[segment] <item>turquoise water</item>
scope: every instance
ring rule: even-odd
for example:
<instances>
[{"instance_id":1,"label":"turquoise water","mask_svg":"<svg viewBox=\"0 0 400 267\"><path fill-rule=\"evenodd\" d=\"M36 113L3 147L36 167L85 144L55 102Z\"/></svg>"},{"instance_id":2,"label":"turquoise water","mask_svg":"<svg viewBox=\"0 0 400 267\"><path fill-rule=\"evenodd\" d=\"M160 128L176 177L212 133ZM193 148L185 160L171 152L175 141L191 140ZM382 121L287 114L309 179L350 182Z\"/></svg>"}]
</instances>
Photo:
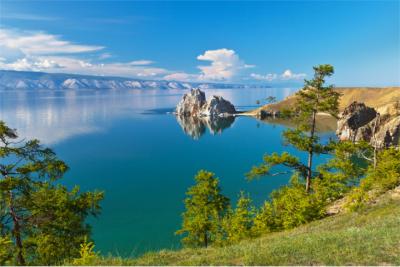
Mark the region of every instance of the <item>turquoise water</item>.
<instances>
[{"instance_id":1,"label":"turquoise water","mask_svg":"<svg viewBox=\"0 0 400 267\"><path fill-rule=\"evenodd\" d=\"M60 158L67 162L71 169L62 182L68 186L80 185L82 190L104 190L106 194L102 204L103 212L99 218L91 220L96 248L104 254L112 253L124 256L136 255L149 250L179 247L179 238L173 234L179 228L186 189L193 184L193 177L199 169L205 169L214 172L219 177L224 194L235 200L240 190L249 192L257 205L263 202L273 189L288 182L288 177L272 177L250 182L246 181L244 175L255 164L259 163L265 153L289 151L301 157L305 155L283 145L281 139L281 134L285 127L280 125L268 124L246 117L240 117L225 123L220 127L212 126L210 131L206 123L200 124L189 121L177 121L174 115L168 113L177 103L184 92L179 90L173 91L152 90L148 91L96 91L92 90L80 91L0 91L0 119L6 121L10 126L18 129L21 137L38 138L56 151ZM236 89L206 90L206 95L216 94L224 96L240 109L254 108L257 99L263 99L271 95L281 99L293 92L290 88L272 88L268 89Z\"/></svg>"}]
</instances>

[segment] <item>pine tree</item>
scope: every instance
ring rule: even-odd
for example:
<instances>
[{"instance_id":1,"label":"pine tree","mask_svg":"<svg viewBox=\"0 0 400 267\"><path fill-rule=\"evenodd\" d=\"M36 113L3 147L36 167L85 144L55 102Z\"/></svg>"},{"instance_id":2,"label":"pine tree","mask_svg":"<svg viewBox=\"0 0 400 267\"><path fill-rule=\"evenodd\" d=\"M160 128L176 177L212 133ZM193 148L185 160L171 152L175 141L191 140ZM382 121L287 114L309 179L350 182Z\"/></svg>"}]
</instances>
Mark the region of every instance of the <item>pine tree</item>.
<instances>
[{"instance_id":1,"label":"pine tree","mask_svg":"<svg viewBox=\"0 0 400 267\"><path fill-rule=\"evenodd\" d=\"M186 210L182 215L183 219L182 228L175 233L181 235L185 235L182 241L184 245L188 246L197 247L202 246L206 247L215 241L220 231L220 222L229 207L229 199L221 194L221 190L219 186L219 181L213 173L202 170L195 177L196 184L194 186L190 187L186 194L185 205Z\"/></svg>"},{"instance_id":2,"label":"pine tree","mask_svg":"<svg viewBox=\"0 0 400 267\"><path fill-rule=\"evenodd\" d=\"M84 222L88 215L97 215L100 211L99 201L103 198L103 193L93 192L79 193L78 187L70 191L63 186L59 182L68 168L64 162L58 159L51 149L42 147L38 140L24 141L16 141L18 137L16 131L8 127L4 122L0 121L0 213L0 234L2 238L9 237L16 257L15 264L22 265L32 264L45 265L60 264L66 259L72 258L79 254L79 245L90 232L90 227Z\"/></svg>"},{"instance_id":3,"label":"pine tree","mask_svg":"<svg viewBox=\"0 0 400 267\"><path fill-rule=\"evenodd\" d=\"M311 188L311 181L315 174L313 170L313 158L315 154L320 154L329 153L332 149L332 144L321 144L319 138L316 134L316 117L318 113L323 112L336 117L338 113L338 103L340 94L333 90L333 85L325 86L325 78L331 76L335 69L330 65L319 65L314 68L314 78L310 80L305 80L305 85L296 95L296 102L295 107L291 110L292 118L297 121L297 129L287 129L283 135L286 142L299 150L304 151L308 154L308 158L307 163L303 163L297 158L292 156L286 152L280 155L276 154L264 157L264 163L257 167L254 167L248 175L250 179L260 176L281 174L282 172L273 174L269 170L274 166L279 165L283 165L292 169L300 174L305 179L305 189L308 194Z\"/></svg>"}]
</instances>

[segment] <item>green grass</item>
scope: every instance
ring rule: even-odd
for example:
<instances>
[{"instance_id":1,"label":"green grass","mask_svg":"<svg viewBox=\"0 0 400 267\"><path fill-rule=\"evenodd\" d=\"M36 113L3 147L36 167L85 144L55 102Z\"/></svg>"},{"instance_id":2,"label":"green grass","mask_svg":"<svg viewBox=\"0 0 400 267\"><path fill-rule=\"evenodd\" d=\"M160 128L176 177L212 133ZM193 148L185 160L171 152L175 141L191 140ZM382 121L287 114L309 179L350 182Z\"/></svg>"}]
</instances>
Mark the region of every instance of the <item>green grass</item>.
<instances>
[{"instance_id":1,"label":"green grass","mask_svg":"<svg viewBox=\"0 0 400 267\"><path fill-rule=\"evenodd\" d=\"M400 265L400 200L386 197L377 204L360 212L346 213L327 218L287 231L272 233L256 239L244 241L238 244L225 247L213 247L205 249L184 249L177 251L163 251L148 253L138 258L128 259L109 257L100 259L93 264L100 265Z\"/></svg>"}]
</instances>

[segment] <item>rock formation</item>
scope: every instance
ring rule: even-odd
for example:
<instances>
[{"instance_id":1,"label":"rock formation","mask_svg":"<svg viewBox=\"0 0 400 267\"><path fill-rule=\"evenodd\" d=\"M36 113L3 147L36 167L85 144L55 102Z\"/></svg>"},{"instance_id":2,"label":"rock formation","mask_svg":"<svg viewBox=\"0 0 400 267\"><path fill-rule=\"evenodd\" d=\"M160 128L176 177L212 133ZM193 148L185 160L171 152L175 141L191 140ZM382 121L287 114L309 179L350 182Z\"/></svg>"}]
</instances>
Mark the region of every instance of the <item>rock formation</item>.
<instances>
[{"instance_id":1,"label":"rock formation","mask_svg":"<svg viewBox=\"0 0 400 267\"><path fill-rule=\"evenodd\" d=\"M213 96L212 98L207 101L206 105L203 106L201 114L202 116L213 117L224 117L233 115L236 111L234 106L231 103L220 96Z\"/></svg>"},{"instance_id":2,"label":"rock formation","mask_svg":"<svg viewBox=\"0 0 400 267\"><path fill-rule=\"evenodd\" d=\"M189 93L185 94L182 99L178 104L176 108L176 114L181 116L204 117L225 117L234 115L236 112L235 107L231 103L220 96L214 96L206 102L205 93L198 89L192 89Z\"/></svg>"},{"instance_id":3,"label":"rock formation","mask_svg":"<svg viewBox=\"0 0 400 267\"><path fill-rule=\"evenodd\" d=\"M391 146L399 146L400 132L400 111L396 104L390 104L390 106L386 106L379 108L380 113L375 110L374 108L368 107L363 103L354 102L346 108L341 115L341 117L338 121L338 125L336 133L340 140L350 140L354 142L362 141L363 140L369 142L373 147L381 148Z\"/></svg>"},{"instance_id":4,"label":"rock formation","mask_svg":"<svg viewBox=\"0 0 400 267\"><path fill-rule=\"evenodd\" d=\"M182 99L178 104L176 108L176 112L178 115L189 116L198 116L202 110L203 107L206 103L205 93L198 89L191 89L190 93L185 94Z\"/></svg>"}]
</instances>

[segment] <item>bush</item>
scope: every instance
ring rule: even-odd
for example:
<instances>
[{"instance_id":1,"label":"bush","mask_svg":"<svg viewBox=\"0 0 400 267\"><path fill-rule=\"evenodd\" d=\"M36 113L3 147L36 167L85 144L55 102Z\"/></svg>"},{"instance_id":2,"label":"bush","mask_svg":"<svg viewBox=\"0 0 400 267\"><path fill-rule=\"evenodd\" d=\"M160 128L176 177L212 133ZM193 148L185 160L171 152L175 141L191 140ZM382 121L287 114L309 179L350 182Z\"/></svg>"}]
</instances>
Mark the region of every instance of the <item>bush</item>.
<instances>
[{"instance_id":1,"label":"bush","mask_svg":"<svg viewBox=\"0 0 400 267\"><path fill-rule=\"evenodd\" d=\"M394 148L390 148L382 151L378 154L376 168L372 164L368 169L367 174L365 178L360 181L360 186L356 188L348 195L348 199L345 206L350 210L357 210L365 205L365 204L374 199L383 193L400 185L400 151Z\"/></svg>"}]
</instances>

